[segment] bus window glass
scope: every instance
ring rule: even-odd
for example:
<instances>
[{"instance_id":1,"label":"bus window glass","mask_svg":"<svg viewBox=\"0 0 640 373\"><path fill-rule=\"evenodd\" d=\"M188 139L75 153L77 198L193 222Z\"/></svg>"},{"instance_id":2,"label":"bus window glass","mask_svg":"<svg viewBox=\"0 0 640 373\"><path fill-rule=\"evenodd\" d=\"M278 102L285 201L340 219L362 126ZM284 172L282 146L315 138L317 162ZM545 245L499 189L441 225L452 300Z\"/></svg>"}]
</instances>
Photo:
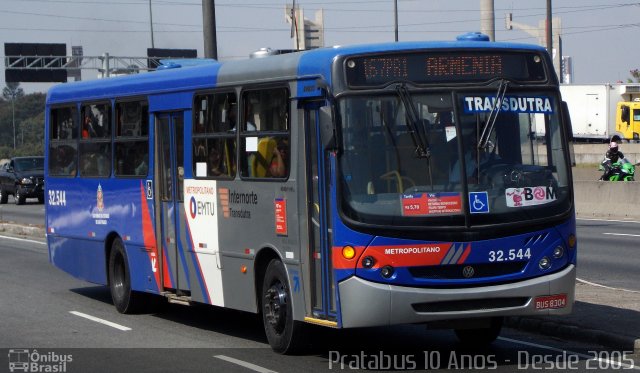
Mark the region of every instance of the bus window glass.
<instances>
[{"instance_id":1,"label":"bus window glass","mask_svg":"<svg viewBox=\"0 0 640 373\"><path fill-rule=\"evenodd\" d=\"M268 89L248 91L243 94L243 125L241 134L242 150L242 176L254 178L270 178L285 179L289 176L290 164L289 120L288 116L289 108L289 94L287 89L283 88Z\"/></svg>"},{"instance_id":2,"label":"bus window glass","mask_svg":"<svg viewBox=\"0 0 640 373\"><path fill-rule=\"evenodd\" d=\"M149 131L148 118L148 105L146 101L134 101L130 102L120 102L116 103L116 132L114 144L114 161L115 175L122 177L147 177L149 169L149 152L148 135Z\"/></svg>"},{"instance_id":3,"label":"bus window glass","mask_svg":"<svg viewBox=\"0 0 640 373\"><path fill-rule=\"evenodd\" d=\"M234 93L196 94L194 103L193 146L193 174L198 178L215 178L230 179L235 176L236 168L236 135L237 101Z\"/></svg>"},{"instance_id":4,"label":"bus window glass","mask_svg":"<svg viewBox=\"0 0 640 373\"><path fill-rule=\"evenodd\" d=\"M50 139L55 140L69 140L77 138L78 126L77 109L74 107L53 109L51 112L50 125L51 125L50 132Z\"/></svg>"},{"instance_id":5,"label":"bus window glass","mask_svg":"<svg viewBox=\"0 0 640 373\"><path fill-rule=\"evenodd\" d=\"M75 106L53 108L50 113L49 126L49 136L50 140L48 149L49 153L49 174L53 176L76 176L78 154L77 153L78 117L78 112Z\"/></svg>"},{"instance_id":6,"label":"bus window glass","mask_svg":"<svg viewBox=\"0 0 640 373\"><path fill-rule=\"evenodd\" d=\"M111 170L111 142L81 142L80 147L80 175L84 177L109 177Z\"/></svg>"},{"instance_id":7,"label":"bus window glass","mask_svg":"<svg viewBox=\"0 0 640 373\"><path fill-rule=\"evenodd\" d=\"M107 104L92 104L88 105L84 105L81 110L82 116L82 139L109 138L111 137L111 132L110 128L111 120L111 107Z\"/></svg>"},{"instance_id":8,"label":"bus window glass","mask_svg":"<svg viewBox=\"0 0 640 373\"><path fill-rule=\"evenodd\" d=\"M77 143L52 143L50 144L49 169L49 174L53 176L75 176L77 167Z\"/></svg>"},{"instance_id":9,"label":"bus window glass","mask_svg":"<svg viewBox=\"0 0 640 373\"><path fill-rule=\"evenodd\" d=\"M116 137L144 137L148 136L148 107L145 101L135 101L131 102L120 102L116 104L116 127Z\"/></svg>"}]
</instances>

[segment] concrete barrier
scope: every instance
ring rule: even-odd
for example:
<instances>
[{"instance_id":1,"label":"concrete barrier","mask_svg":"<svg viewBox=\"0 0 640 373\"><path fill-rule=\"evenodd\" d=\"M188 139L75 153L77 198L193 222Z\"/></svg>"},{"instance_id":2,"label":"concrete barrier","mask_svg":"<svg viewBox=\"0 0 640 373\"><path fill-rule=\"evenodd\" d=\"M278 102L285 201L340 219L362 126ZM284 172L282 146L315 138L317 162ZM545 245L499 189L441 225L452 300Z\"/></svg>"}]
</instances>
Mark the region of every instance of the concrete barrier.
<instances>
[{"instance_id":1,"label":"concrete barrier","mask_svg":"<svg viewBox=\"0 0 640 373\"><path fill-rule=\"evenodd\" d=\"M622 219L640 220L640 182L617 182L574 180L576 212L577 216L583 218L599 218Z\"/></svg>"},{"instance_id":2,"label":"concrete barrier","mask_svg":"<svg viewBox=\"0 0 640 373\"><path fill-rule=\"evenodd\" d=\"M574 152L576 164L599 164L604 159L604 155L608 148L608 144L574 144ZM633 163L640 162L640 144L636 143L620 143L619 148L628 160Z\"/></svg>"}]
</instances>

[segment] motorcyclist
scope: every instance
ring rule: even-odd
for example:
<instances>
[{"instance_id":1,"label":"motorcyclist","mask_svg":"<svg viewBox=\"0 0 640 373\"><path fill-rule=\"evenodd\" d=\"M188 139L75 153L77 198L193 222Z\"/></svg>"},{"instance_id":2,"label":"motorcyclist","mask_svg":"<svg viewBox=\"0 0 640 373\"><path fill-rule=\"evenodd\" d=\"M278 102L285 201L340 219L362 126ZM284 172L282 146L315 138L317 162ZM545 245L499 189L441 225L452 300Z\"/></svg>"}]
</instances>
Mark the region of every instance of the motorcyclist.
<instances>
[{"instance_id":1,"label":"motorcyclist","mask_svg":"<svg viewBox=\"0 0 640 373\"><path fill-rule=\"evenodd\" d=\"M621 162L625 159L624 154L620 151L618 146L618 142L614 141L610 141L609 148L605 154L605 158L601 163L602 168L604 169L604 173L599 180L609 180L609 178L613 172L613 164Z\"/></svg>"}]
</instances>

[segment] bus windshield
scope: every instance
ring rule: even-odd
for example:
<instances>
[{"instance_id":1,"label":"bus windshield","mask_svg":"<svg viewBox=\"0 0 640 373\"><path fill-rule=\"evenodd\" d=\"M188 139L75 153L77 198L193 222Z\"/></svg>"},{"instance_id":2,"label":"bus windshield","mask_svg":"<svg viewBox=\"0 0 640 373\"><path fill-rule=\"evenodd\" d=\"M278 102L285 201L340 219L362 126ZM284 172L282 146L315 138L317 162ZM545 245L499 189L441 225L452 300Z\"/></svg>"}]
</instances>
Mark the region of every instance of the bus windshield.
<instances>
[{"instance_id":1,"label":"bus windshield","mask_svg":"<svg viewBox=\"0 0 640 373\"><path fill-rule=\"evenodd\" d=\"M410 92L411 106L396 91L374 96L347 96L339 100L341 120L341 151L339 160L343 211L351 219L362 223L411 226L430 224L463 225L467 224L478 225L539 218L565 212L569 207L569 179L560 120L559 100L556 93L542 91L525 91L509 88L502 83L498 91ZM420 154L415 138L422 139L427 155ZM538 125L545 129L546 137L541 139L535 137ZM408 109L418 115L407 115Z\"/></svg>"}]
</instances>

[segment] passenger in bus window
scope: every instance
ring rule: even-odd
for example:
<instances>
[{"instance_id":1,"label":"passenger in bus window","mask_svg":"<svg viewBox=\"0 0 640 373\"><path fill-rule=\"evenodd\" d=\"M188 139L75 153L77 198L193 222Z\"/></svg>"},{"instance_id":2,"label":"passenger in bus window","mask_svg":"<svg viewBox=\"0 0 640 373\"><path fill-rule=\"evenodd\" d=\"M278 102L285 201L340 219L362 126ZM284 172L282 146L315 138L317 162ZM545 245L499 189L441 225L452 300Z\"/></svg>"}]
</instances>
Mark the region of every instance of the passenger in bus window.
<instances>
[{"instance_id":1,"label":"passenger in bus window","mask_svg":"<svg viewBox=\"0 0 640 373\"><path fill-rule=\"evenodd\" d=\"M234 131L236 130L237 118L237 114L235 105L232 105L229 111L228 117L230 124L230 131ZM254 131L257 129L256 128L255 124L250 121L250 118L247 114L246 131Z\"/></svg>"},{"instance_id":2,"label":"passenger in bus window","mask_svg":"<svg viewBox=\"0 0 640 373\"><path fill-rule=\"evenodd\" d=\"M196 162L202 162L205 160L206 154L205 141L202 139L197 139L195 140L194 153L194 158Z\"/></svg>"},{"instance_id":3,"label":"passenger in bus window","mask_svg":"<svg viewBox=\"0 0 640 373\"><path fill-rule=\"evenodd\" d=\"M135 174L139 176L146 175L147 175L148 171L148 168L145 151L141 149L136 150L136 155L135 162L136 160Z\"/></svg>"},{"instance_id":4,"label":"passenger in bus window","mask_svg":"<svg viewBox=\"0 0 640 373\"><path fill-rule=\"evenodd\" d=\"M66 175L75 176L76 172L76 168L75 155L71 150L67 152L64 148L60 147L57 154L57 163L59 167L59 175Z\"/></svg>"},{"instance_id":5,"label":"passenger in bus window","mask_svg":"<svg viewBox=\"0 0 640 373\"><path fill-rule=\"evenodd\" d=\"M225 174L224 166L221 161L220 152L215 148L211 148L209 152L208 163L208 176L219 176Z\"/></svg>"},{"instance_id":6,"label":"passenger in bus window","mask_svg":"<svg viewBox=\"0 0 640 373\"><path fill-rule=\"evenodd\" d=\"M271 177L285 177L287 174L288 150L288 140L282 140L278 142L278 147L274 148L273 155L269 168L269 173Z\"/></svg>"},{"instance_id":7,"label":"passenger in bus window","mask_svg":"<svg viewBox=\"0 0 640 373\"><path fill-rule=\"evenodd\" d=\"M82 137L83 139L87 139L91 137L89 131L89 124L87 118L85 118L85 120L83 122L82 133Z\"/></svg>"},{"instance_id":8,"label":"passenger in bus window","mask_svg":"<svg viewBox=\"0 0 640 373\"><path fill-rule=\"evenodd\" d=\"M70 114L66 116L66 117L61 123L58 136L58 139L71 139L74 137L73 134L73 129L74 125L73 120L71 116L71 114Z\"/></svg>"}]
</instances>

